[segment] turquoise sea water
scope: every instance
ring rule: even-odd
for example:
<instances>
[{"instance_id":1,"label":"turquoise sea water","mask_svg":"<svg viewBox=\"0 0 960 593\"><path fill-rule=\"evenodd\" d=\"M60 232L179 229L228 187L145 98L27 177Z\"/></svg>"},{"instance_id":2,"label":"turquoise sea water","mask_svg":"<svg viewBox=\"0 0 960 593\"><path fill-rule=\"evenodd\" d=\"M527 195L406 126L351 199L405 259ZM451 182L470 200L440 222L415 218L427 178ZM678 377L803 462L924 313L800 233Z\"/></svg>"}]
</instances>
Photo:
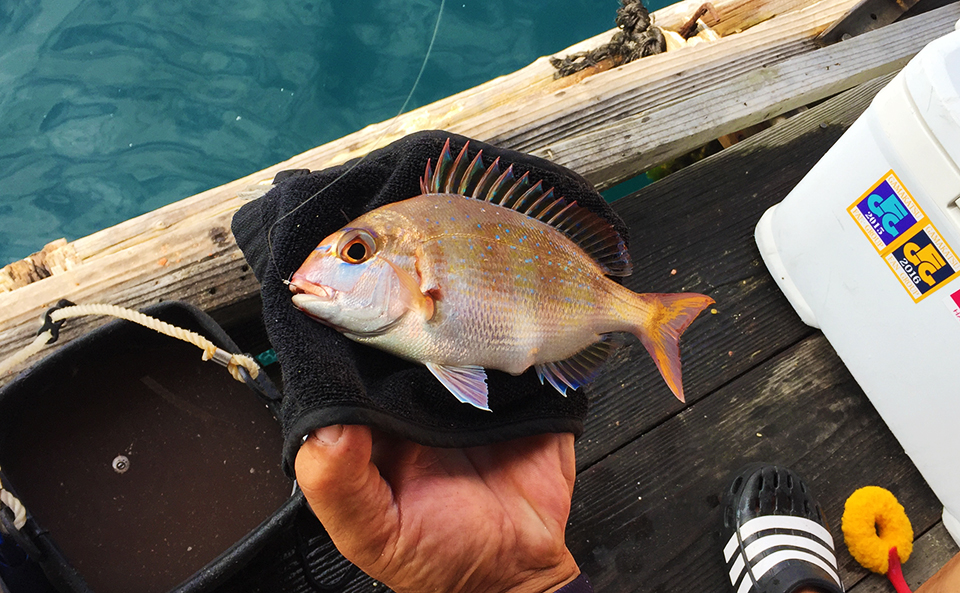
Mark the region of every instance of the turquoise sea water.
<instances>
[{"instance_id":1,"label":"turquoise sea water","mask_svg":"<svg viewBox=\"0 0 960 593\"><path fill-rule=\"evenodd\" d=\"M436 22L441 0L169 0L161 3L120 0L0 0L0 266L28 255L59 236L74 239L263 168L396 114L415 80ZM447 0L432 55L408 109L428 103L515 70L614 26L617 0ZM671 2L658 0L647 5L652 11Z\"/></svg>"}]
</instances>

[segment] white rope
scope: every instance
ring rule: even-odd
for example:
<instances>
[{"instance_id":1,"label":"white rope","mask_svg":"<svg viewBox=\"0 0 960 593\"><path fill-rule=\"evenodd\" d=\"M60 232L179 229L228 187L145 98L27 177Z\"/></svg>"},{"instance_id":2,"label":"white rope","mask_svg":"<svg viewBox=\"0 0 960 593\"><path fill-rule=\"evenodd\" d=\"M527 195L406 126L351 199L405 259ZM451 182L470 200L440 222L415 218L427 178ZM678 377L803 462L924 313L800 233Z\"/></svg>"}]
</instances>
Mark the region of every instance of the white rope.
<instances>
[{"instance_id":1,"label":"white rope","mask_svg":"<svg viewBox=\"0 0 960 593\"><path fill-rule=\"evenodd\" d=\"M14 527L19 531L24 525L26 521L26 510L20 501L10 492L4 489L0 483L0 503L8 507L13 511L14 517Z\"/></svg>"},{"instance_id":2,"label":"white rope","mask_svg":"<svg viewBox=\"0 0 960 593\"><path fill-rule=\"evenodd\" d=\"M17 352L7 359L0 362L0 376L6 375L9 371L40 351L49 341L52 337L52 333L48 330L39 335L29 344Z\"/></svg>"},{"instance_id":3,"label":"white rope","mask_svg":"<svg viewBox=\"0 0 960 593\"><path fill-rule=\"evenodd\" d=\"M69 306L54 310L50 316L51 321L58 322L70 318L91 315L100 315L111 316L137 323L161 333L190 343L203 350L202 359L215 361L226 367L232 376L239 381L244 381L240 368L246 369L251 377L256 379L260 369L256 362L247 355L230 353L219 348L212 342L199 334L170 324L136 311L112 305L99 304ZM53 336L49 330L42 333L30 344L5 361L0 362L0 375L5 374L12 368L38 352Z\"/></svg>"}]
</instances>

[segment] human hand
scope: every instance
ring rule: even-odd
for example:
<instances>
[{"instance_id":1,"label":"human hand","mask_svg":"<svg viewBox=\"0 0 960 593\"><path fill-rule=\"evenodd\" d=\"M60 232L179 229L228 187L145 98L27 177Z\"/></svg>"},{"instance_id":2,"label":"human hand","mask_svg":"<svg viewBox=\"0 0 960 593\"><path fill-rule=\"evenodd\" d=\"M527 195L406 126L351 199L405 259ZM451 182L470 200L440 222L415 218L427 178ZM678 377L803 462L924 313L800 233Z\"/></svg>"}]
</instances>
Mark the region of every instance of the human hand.
<instances>
[{"instance_id":1,"label":"human hand","mask_svg":"<svg viewBox=\"0 0 960 593\"><path fill-rule=\"evenodd\" d=\"M330 426L317 430L304 442L296 458L296 475L301 490L341 553L368 574L399 593L419 591L541 593L554 590L574 579L580 571L563 541L576 472L572 434L544 434L486 446L463 449L432 448L378 434L375 443L370 428L363 426Z\"/></svg>"}]
</instances>

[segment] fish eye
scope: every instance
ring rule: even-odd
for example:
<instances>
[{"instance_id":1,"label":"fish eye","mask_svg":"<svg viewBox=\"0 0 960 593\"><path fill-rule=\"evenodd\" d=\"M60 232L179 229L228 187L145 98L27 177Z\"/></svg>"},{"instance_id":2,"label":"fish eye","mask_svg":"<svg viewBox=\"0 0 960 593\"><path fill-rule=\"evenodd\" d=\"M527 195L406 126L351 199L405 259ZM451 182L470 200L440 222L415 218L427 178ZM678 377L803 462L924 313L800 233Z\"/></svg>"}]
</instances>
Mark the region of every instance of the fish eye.
<instances>
[{"instance_id":1,"label":"fish eye","mask_svg":"<svg viewBox=\"0 0 960 593\"><path fill-rule=\"evenodd\" d=\"M359 229L348 229L342 236L338 244L337 252L340 259L345 262L352 264L357 264L362 263L374 255L376 251L376 242L372 234L366 231Z\"/></svg>"},{"instance_id":2,"label":"fish eye","mask_svg":"<svg viewBox=\"0 0 960 593\"><path fill-rule=\"evenodd\" d=\"M347 247L345 252L345 256L347 259L359 261L363 260L366 256L367 250L366 245L362 243L362 241L358 239L354 239Z\"/></svg>"}]
</instances>

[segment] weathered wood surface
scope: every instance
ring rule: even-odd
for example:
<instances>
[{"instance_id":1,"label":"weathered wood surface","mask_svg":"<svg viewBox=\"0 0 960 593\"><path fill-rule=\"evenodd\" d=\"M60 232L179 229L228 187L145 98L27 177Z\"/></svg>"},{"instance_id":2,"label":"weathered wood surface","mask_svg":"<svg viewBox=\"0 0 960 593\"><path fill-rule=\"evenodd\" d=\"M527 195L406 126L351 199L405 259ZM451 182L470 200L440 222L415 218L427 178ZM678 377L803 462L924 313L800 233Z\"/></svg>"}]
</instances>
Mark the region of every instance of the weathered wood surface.
<instances>
[{"instance_id":1,"label":"weathered wood surface","mask_svg":"<svg viewBox=\"0 0 960 593\"><path fill-rule=\"evenodd\" d=\"M823 506L837 541L841 576L849 587L867 574L846 551L838 526L845 499L856 487L878 483L894 492L909 511L913 524L923 531L939 521L941 509L937 500L821 334L806 339L682 411L582 472L579 476L567 541L575 556L600 591L722 591L729 585L719 541L720 497L735 470L749 461L772 460L789 465L803 475Z\"/></svg>"},{"instance_id":2,"label":"weathered wood surface","mask_svg":"<svg viewBox=\"0 0 960 593\"><path fill-rule=\"evenodd\" d=\"M373 126L258 173L54 249L48 259L58 261L48 277L0 296L0 356L5 356L28 340L42 311L61 297L80 302L104 301L134 307L172 298L188 301L206 310L215 310L256 296L258 287L229 234L230 216L245 201L244 190L269 181L278 170L302 167L317 168L367 152L378 139L383 142L418 128L441 127L507 146L537 152L560 159L549 147L569 134L634 116L660 103L681 100L693 87L703 92L729 84L735 77L813 50L811 38L845 10L852 0L823 0L817 3L779 2L729 2L717 3L722 14L739 14L741 24L763 20L761 24L711 44L685 48L591 76L575 84L552 80L552 71L544 59L510 76L414 111L392 122ZM684 6L673 6L658 22L679 21ZM610 160L635 162L634 153L614 150ZM63 340L89 329L89 324L72 324ZM616 147L621 140L619 130L612 130L605 146ZM681 85L681 71L696 76ZM564 161L578 171L592 174L568 159ZM602 186L612 180L601 176L594 180ZM770 12L793 9L768 19ZM724 26L733 27L734 20L728 18ZM647 125L643 133L656 133Z\"/></svg>"},{"instance_id":3,"label":"weathered wood surface","mask_svg":"<svg viewBox=\"0 0 960 593\"><path fill-rule=\"evenodd\" d=\"M899 22L843 42L732 76L724 63L724 84L699 86L700 79L709 77L716 65L700 64L686 72L683 81L661 81L670 86L669 98L608 125L589 125L531 152L567 166L574 165L589 179L600 185L618 182L682 154L719 136L754 125L901 68L930 40L951 31L960 16L960 3ZM771 34L779 28L772 26Z\"/></svg>"},{"instance_id":4,"label":"weathered wood surface","mask_svg":"<svg viewBox=\"0 0 960 593\"><path fill-rule=\"evenodd\" d=\"M867 105L885 78L860 87L615 203L632 230L631 252L642 265L628 283L649 290L698 290L715 297L717 314L704 316L692 325L682 342L688 405L677 403L661 385L642 348L633 343L591 388L591 412L586 431L578 444L579 475L567 538L576 558L601 591L722 591L729 587L719 543L719 497L734 470L748 461L771 460L787 464L804 474L823 506L838 544L842 576L848 589L863 580L865 591L874 581L847 553L838 527L845 499L857 487L874 483L892 490L904 504L918 535L940 527L940 504L825 339L801 323L763 266L752 233L764 209L780 201ZM956 548L941 538L916 550L917 578L930 575Z\"/></svg>"},{"instance_id":5,"label":"weathered wood surface","mask_svg":"<svg viewBox=\"0 0 960 593\"><path fill-rule=\"evenodd\" d=\"M701 292L714 297L716 314L702 314L685 334L681 347L684 364L684 383L687 402L695 402L811 334L812 330L801 322L775 284L763 264L753 238L756 222L767 208L781 201L866 107L890 76L865 84L659 182L629 198L614 202L614 207L631 228L630 247L636 271L624 284L639 292ZM592 408L585 435L578 447L579 467L586 467L684 408L669 392L639 342L631 341L614 359L607 372L590 385Z\"/></svg>"}]
</instances>

